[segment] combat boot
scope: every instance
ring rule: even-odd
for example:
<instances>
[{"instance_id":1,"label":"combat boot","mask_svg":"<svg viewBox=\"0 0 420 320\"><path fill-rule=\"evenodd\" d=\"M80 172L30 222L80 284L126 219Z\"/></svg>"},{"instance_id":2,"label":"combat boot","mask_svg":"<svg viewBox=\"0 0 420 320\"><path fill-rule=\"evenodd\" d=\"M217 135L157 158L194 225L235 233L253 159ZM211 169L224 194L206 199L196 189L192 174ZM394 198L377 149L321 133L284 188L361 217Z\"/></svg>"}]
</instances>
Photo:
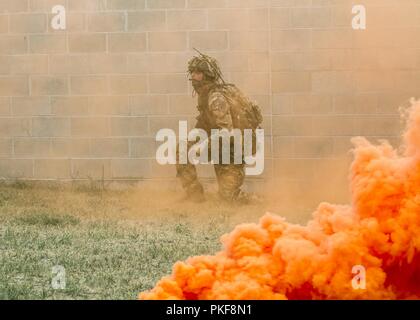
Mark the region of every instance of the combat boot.
<instances>
[{"instance_id":1,"label":"combat boot","mask_svg":"<svg viewBox=\"0 0 420 320\"><path fill-rule=\"evenodd\" d=\"M189 201L196 203L201 203L205 201L204 190L201 184L197 184L193 186L191 186L186 190L187 192L186 200Z\"/></svg>"}]
</instances>

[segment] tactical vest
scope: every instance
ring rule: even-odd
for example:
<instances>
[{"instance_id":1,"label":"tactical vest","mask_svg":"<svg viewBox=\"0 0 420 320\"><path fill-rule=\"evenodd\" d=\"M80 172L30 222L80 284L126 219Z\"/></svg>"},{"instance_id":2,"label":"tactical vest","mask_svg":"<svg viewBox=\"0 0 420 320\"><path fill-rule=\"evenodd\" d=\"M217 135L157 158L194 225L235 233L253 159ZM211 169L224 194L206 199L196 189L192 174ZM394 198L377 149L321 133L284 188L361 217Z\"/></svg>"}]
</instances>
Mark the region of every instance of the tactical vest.
<instances>
[{"instance_id":1,"label":"tactical vest","mask_svg":"<svg viewBox=\"0 0 420 320\"><path fill-rule=\"evenodd\" d=\"M244 129L252 129L252 136L253 146L252 150L253 156L256 152L256 129L260 129L263 118L261 111L258 105L251 101L233 84L224 84L211 87L207 95L200 97L198 109L201 113L197 118L198 122L197 125L210 133L211 127L208 105L208 98L211 93L215 91L222 93L229 105L232 119L233 128L239 129L243 132Z\"/></svg>"}]
</instances>

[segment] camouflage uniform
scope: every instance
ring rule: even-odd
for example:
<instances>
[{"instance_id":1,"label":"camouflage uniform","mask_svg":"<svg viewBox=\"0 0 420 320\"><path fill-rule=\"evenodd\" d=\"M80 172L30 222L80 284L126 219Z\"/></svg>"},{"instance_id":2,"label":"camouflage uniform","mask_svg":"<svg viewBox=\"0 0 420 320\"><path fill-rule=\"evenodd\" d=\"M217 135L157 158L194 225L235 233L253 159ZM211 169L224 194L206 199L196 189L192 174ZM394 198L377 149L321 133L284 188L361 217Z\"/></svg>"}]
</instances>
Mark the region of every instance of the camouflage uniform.
<instances>
[{"instance_id":1,"label":"camouflage uniform","mask_svg":"<svg viewBox=\"0 0 420 320\"><path fill-rule=\"evenodd\" d=\"M196 128L205 130L210 138L211 133L211 129L224 129L231 130L236 127L231 114L231 105L223 93L223 89L226 85L219 82L222 81L220 70L215 60L207 56L200 54L202 56L193 58L189 64L189 71L190 75L194 71L199 71L204 73L207 87L203 92L199 93L198 100L198 109L200 113L197 120ZM241 187L244 181L245 175L244 161L240 164L234 164L234 145L231 141L231 149L230 164L222 164L220 151L220 164L214 164L215 171L219 188L219 196L224 200L231 202L238 200L241 194ZM177 176L180 180L189 197L193 200L202 200L204 191L202 186L198 179L196 169L194 165L188 162L188 164L181 164L177 161ZM188 149L195 144L195 142L188 142ZM209 155L211 155L211 143L209 143ZM179 159L179 148L177 148L177 160Z\"/></svg>"}]
</instances>

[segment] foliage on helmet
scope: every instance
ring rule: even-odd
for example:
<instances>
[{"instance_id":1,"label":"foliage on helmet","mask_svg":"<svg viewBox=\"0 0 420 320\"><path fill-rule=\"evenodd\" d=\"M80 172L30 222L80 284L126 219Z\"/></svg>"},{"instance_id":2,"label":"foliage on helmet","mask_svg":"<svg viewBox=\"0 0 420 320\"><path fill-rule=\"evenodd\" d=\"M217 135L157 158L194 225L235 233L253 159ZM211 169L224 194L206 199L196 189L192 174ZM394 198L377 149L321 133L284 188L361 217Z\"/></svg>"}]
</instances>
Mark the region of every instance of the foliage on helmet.
<instances>
[{"instance_id":1,"label":"foliage on helmet","mask_svg":"<svg viewBox=\"0 0 420 320\"><path fill-rule=\"evenodd\" d=\"M191 59L188 64L188 73L191 75L194 71L198 71L204 74L208 80L218 83L224 83L223 76L217 60L209 56L202 53L196 49L193 49L198 52L199 56L196 56Z\"/></svg>"}]
</instances>

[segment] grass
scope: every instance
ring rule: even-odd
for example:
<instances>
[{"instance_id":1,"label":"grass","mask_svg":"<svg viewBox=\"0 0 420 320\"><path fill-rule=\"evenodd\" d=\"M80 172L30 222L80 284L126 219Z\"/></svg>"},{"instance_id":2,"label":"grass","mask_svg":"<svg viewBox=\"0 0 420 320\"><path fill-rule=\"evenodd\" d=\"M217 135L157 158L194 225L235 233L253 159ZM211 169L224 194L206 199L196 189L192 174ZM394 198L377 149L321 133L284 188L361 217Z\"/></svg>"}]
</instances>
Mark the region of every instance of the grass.
<instances>
[{"instance_id":1,"label":"grass","mask_svg":"<svg viewBox=\"0 0 420 320\"><path fill-rule=\"evenodd\" d=\"M220 204L212 195L205 204L185 203L178 193L141 190L111 191L92 189L36 188L20 184L13 186L0 186L0 299L136 299L139 292L151 289L160 278L169 274L174 263L194 255L212 254L221 249L219 237L241 222L255 222L268 208L258 204L243 207L233 207ZM53 271L53 266L64 266L66 289L53 290L52 281L56 275Z\"/></svg>"}]
</instances>

